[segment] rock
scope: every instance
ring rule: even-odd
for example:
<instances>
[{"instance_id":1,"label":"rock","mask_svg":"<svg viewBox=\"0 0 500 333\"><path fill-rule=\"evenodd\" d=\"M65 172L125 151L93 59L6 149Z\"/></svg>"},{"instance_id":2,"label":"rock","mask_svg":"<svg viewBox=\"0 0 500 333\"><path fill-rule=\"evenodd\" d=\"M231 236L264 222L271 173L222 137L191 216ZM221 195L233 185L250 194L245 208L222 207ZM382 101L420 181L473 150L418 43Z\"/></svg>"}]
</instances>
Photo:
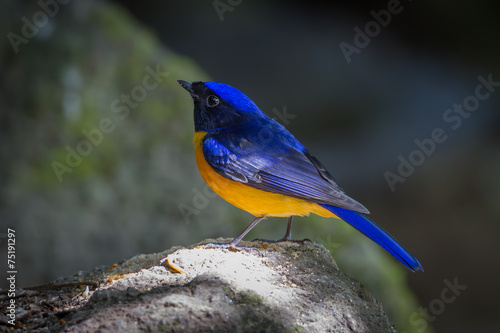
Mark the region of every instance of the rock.
<instances>
[{"instance_id":1,"label":"rock","mask_svg":"<svg viewBox=\"0 0 500 333\"><path fill-rule=\"evenodd\" d=\"M298 332L396 332L384 312L381 305L363 286L340 271L330 253L321 245L314 244L242 242L242 246L251 247L253 251L241 251L233 252L227 249L198 247L194 245L187 248L175 247L161 253L137 256L112 267L99 267L90 272L81 272L73 277L59 280L49 285L52 290L38 290L35 297L30 290L31 297L18 297L18 308L31 307L32 314L24 317L18 330L87 332L91 331L108 332L127 332L150 331L173 332ZM76 292L70 283L93 283L100 285L94 290L88 290L88 285ZM217 239L218 243L230 240ZM215 241L208 238L203 243Z\"/></svg>"}]
</instances>

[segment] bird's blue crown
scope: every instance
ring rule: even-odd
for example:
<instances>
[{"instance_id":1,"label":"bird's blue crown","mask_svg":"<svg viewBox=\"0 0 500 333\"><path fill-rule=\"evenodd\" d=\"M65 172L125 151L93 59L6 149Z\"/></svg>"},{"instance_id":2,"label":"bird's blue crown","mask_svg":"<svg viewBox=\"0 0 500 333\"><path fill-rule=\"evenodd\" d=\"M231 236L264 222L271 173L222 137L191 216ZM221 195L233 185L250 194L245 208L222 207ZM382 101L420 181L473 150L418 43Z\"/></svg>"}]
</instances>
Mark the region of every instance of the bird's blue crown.
<instances>
[{"instance_id":1,"label":"bird's blue crown","mask_svg":"<svg viewBox=\"0 0 500 333\"><path fill-rule=\"evenodd\" d=\"M213 82L205 82L205 86L221 97L222 99L234 107L241 111L245 111L263 113L252 100L247 96L237 89L229 85L223 83Z\"/></svg>"}]
</instances>

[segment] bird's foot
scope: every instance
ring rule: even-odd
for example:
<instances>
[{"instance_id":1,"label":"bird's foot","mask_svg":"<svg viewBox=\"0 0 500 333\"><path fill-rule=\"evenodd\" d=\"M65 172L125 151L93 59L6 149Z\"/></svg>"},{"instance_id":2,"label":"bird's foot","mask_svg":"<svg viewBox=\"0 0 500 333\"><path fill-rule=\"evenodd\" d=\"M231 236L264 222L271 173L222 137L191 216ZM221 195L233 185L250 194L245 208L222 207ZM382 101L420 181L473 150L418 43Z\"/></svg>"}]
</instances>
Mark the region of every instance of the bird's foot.
<instances>
[{"instance_id":1,"label":"bird's foot","mask_svg":"<svg viewBox=\"0 0 500 333\"><path fill-rule=\"evenodd\" d=\"M288 237L283 237L283 238L276 240L270 240L257 238L257 239L252 240L252 242L258 241L260 242L273 243L288 242L304 244L305 242L309 242L312 243L312 241L310 239L306 238L301 240L293 239L292 239Z\"/></svg>"},{"instance_id":2,"label":"bird's foot","mask_svg":"<svg viewBox=\"0 0 500 333\"><path fill-rule=\"evenodd\" d=\"M230 251L235 252L242 251L249 252L253 252L255 251L259 253L261 252L256 248L251 248L240 246L230 243L205 243L207 244L202 244L196 247L199 248L212 249L216 248L227 249Z\"/></svg>"}]
</instances>

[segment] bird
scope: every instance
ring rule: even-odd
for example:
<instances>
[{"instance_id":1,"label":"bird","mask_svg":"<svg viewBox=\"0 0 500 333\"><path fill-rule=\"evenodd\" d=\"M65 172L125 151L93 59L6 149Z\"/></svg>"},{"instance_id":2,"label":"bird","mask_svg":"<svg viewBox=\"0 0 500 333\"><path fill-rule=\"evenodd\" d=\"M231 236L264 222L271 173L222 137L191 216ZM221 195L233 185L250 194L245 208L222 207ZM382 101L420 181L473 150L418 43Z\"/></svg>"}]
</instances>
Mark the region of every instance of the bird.
<instances>
[{"instance_id":1,"label":"bird","mask_svg":"<svg viewBox=\"0 0 500 333\"><path fill-rule=\"evenodd\" d=\"M255 218L244 231L230 242L221 244L234 249L247 233L261 221L269 217L288 217L287 231L284 237L277 241L291 241L291 231L293 216L306 216L313 213L323 217L340 219L346 222L386 250L411 271L423 270L422 265L388 233L368 218L369 211L363 205L346 194L319 160L310 153L284 126L269 117L248 97L237 89L224 83L195 81L191 82L178 80L179 84L191 94L194 106L194 134L195 158L201 176L214 192L231 204L255 216Z\"/></svg>"}]
</instances>

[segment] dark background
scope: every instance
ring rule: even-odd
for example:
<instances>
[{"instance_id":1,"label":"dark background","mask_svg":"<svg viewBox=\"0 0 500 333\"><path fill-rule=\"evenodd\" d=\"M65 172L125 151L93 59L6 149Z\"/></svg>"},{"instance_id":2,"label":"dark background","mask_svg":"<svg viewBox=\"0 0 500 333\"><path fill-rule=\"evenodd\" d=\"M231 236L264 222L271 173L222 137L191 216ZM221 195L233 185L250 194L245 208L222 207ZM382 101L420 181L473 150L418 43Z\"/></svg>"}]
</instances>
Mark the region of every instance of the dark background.
<instances>
[{"instance_id":1,"label":"dark background","mask_svg":"<svg viewBox=\"0 0 500 333\"><path fill-rule=\"evenodd\" d=\"M190 58L202 68L212 80L229 84L241 90L256 102L263 111L272 116L275 108L296 116L285 126L321 160L347 192L370 209L375 220L399 239L420 261L425 269L425 273L407 274L408 282L421 306L426 308L442 295L446 280L468 286L458 297L429 321L436 331L449 332L492 331L498 326L494 313L499 292L498 243L500 212L500 120L499 113L500 87L454 130L443 119L445 111L474 93L480 75L500 82L499 4L493 1L477 3L465 1L403 1L401 13L392 16L390 21L348 64L338 45L343 42L354 44L355 27L364 28L373 18L369 11L387 9L387 1L336 2L260 1L235 1L221 19L211 1L115 1L159 39L166 49ZM128 248L126 236L107 245L117 253L95 256L92 246L83 248L91 257L84 268L68 259L53 264L32 254L30 259L51 267L50 271L23 278L23 284L33 284L74 272L76 267L88 269L96 265L147 251L159 251L170 246L190 244L209 236L235 236L250 217L243 213L225 213L234 209L217 199L217 206L193 217L192 224L169 224L159 211L157 221L144 217L153 213L139 204L132 219L146 221L143 230L159 224L165 225L146 241L138 241ZM407 159L418 148L414 141L428 139L435 128L443 128L448 140L436 145L434 152L392 191L384 176L387 171L397 173L400 155ZM33 203L21 188L17 193L4 191L2 226L20 224ZM189 177L175 187L203 188L203 184L196 172L193 159L181 167ZM331 223L325 220L309 224L304 217L296 235L317 240L325 232L313 229L318 225ZM261 236L269 230L278 238L286 226L283 220L275 229L262 228L250 235ZM176 199L175 193L156 205L174 205L173 210L180 220L176 205L190 195ZM141 179L152 188L156 185L167 192L166 179L148 180L147 174ZM118 204L109 207L109 216L98 221L99 226L118 214L122 207ZM238 220L236 227L211 222L222 217ZM186 76L170 78L192 81L208 79L188 72ZM16 167L11 158L6 155L2 162L5 171ZM126 233L127 226L116 222L110 233ZM192 108L188 96L182 96L183 108ZM9 131L4 130L3 145L9 145ZM70 250L54 246L51 253ZM74 214L68 213L60 219L72 219ZM171 235L172 230L191 229ZM192 128L185 128L185 134L192 135ZM24 199L23 205L9 204ZM193 152L185 148L186 156Z\"/></svg>"}]
</instances>

